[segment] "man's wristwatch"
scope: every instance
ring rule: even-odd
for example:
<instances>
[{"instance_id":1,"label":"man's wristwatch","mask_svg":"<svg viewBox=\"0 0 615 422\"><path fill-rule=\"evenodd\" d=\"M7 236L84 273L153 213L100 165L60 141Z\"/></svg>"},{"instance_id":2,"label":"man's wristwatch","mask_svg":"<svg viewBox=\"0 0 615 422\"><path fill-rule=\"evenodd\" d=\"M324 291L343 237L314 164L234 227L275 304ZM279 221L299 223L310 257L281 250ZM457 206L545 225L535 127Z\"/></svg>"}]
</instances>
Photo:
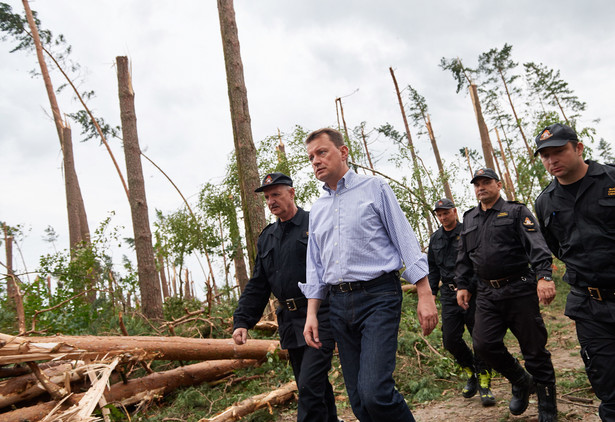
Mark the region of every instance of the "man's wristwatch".
<instances>
[{"instance_id":1,"label":"man's wristwatch","mask_svg":"<svg viewBox=\"0 0 615 422\"><path fill-rule=\"evenodd\" d=\"M549 276L546 276L541 278L544 279L546 281L553 281L553 278Z\"/></svg>"}]
</instances>

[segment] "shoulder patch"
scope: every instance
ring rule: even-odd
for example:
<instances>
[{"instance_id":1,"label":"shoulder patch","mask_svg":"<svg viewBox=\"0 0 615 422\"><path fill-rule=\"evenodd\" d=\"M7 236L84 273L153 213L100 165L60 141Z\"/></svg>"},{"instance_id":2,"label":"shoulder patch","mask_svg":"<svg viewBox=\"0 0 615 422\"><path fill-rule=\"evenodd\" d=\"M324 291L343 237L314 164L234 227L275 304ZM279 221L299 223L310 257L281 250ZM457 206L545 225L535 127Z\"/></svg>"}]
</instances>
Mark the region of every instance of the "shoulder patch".
<instances>
[{"instance_id":1,"label":"shoulder patch","mask_svg":"<svg viewBox=\"0 0 615 422\"><path fill-rule=\"evenodd\" d=\"M529 217L525 217L525 219L522 224L527 227L532 227L534 226L534 222L532 222L532 221Z\"/></svg>"}]
</instances>

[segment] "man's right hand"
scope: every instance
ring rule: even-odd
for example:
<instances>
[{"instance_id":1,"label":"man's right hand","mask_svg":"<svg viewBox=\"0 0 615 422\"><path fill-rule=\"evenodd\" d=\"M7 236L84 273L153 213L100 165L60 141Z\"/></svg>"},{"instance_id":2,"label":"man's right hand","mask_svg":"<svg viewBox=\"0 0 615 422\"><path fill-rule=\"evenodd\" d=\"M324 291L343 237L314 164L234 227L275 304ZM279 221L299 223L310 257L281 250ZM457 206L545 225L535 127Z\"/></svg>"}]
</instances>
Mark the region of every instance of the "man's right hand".
<instances>
[{"instance_id":1,"label":"man's right hand","mask_svg":"<svg viewBox=\"0 0 615 422\"><path fill-rule=\"evenodd\" d=\"M319 349L323 344L319 341L318 328L318 320L316 316L308 314L306 318L306 322L303 333L305 340L307 345L313 348Z\"/></svg>"},{"instance_id":2,"label":"man's right hand","mask_svg":"<svg viewBox=\"0 0 615 422\"><path fill-rule=\"evenodd\" d=\"M247 331L249 331L245 328L241 328L241 327L234 330L232 337L234 341L237 345L242 345L246 343L247 339Z\"/></svg>"},{"instance_id":3,"label":"man's right hand","mask_svg":"<svg viewBox=\"0 0 615 422\"><path fill-rule=\"evenodd\" d=\"M467 289L459 289L457 292L457 301L459 306L466 310L469 308L469 303L472 295L471 294Z\"/></svg>"}]
</instances>

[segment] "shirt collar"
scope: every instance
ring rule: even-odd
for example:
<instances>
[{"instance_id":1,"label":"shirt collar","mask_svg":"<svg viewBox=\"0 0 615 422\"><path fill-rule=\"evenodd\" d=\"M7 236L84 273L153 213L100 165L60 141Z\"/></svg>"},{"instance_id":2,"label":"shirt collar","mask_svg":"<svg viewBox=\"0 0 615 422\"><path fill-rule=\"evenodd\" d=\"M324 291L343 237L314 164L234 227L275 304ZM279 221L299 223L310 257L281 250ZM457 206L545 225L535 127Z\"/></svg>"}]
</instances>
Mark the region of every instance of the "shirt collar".
<instances>
[{"instance_id":1,"label":"shirt collar","mask_svg":"<svg viewBox=\"0 0 615 422\"><path fill-rule=\"evenodd\" d=\"M357 175L353 170L349 168L342 178L338 182L337 187L337 191L344 188L349 189L353 186ZM329 188L325 182L323 188L329 195L333 195L336 191Z\"/></svg>"}]
</instances>

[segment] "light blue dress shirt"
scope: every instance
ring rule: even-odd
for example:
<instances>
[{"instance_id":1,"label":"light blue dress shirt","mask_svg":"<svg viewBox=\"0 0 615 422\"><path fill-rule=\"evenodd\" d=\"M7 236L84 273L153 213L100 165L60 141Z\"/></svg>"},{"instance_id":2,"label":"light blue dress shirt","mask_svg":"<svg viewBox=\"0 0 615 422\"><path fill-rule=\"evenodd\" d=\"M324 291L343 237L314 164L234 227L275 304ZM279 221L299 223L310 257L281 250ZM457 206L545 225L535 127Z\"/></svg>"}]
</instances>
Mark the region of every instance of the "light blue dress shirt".
<instances>
[{"instance_id":1,"label":"light blue dress shirt","mask_svg":"<svg viewBox=\"0 0 615 422\"><path fill-rule=\"evenodd\" d=\"M328 286L344 282L367 281L389 272L401 269L403 261L406 267L401 277L414 284L428 274L428 265L426 255L421 251L418 241L391 188L385 181L376 177L359 175L350 169L338 183L337 190L333 191L324 185L325 192L315 203L310 211L310 229L308 247L306 283L299 285L306 298L324 299Z\"/></svg>"}]
</instances>

